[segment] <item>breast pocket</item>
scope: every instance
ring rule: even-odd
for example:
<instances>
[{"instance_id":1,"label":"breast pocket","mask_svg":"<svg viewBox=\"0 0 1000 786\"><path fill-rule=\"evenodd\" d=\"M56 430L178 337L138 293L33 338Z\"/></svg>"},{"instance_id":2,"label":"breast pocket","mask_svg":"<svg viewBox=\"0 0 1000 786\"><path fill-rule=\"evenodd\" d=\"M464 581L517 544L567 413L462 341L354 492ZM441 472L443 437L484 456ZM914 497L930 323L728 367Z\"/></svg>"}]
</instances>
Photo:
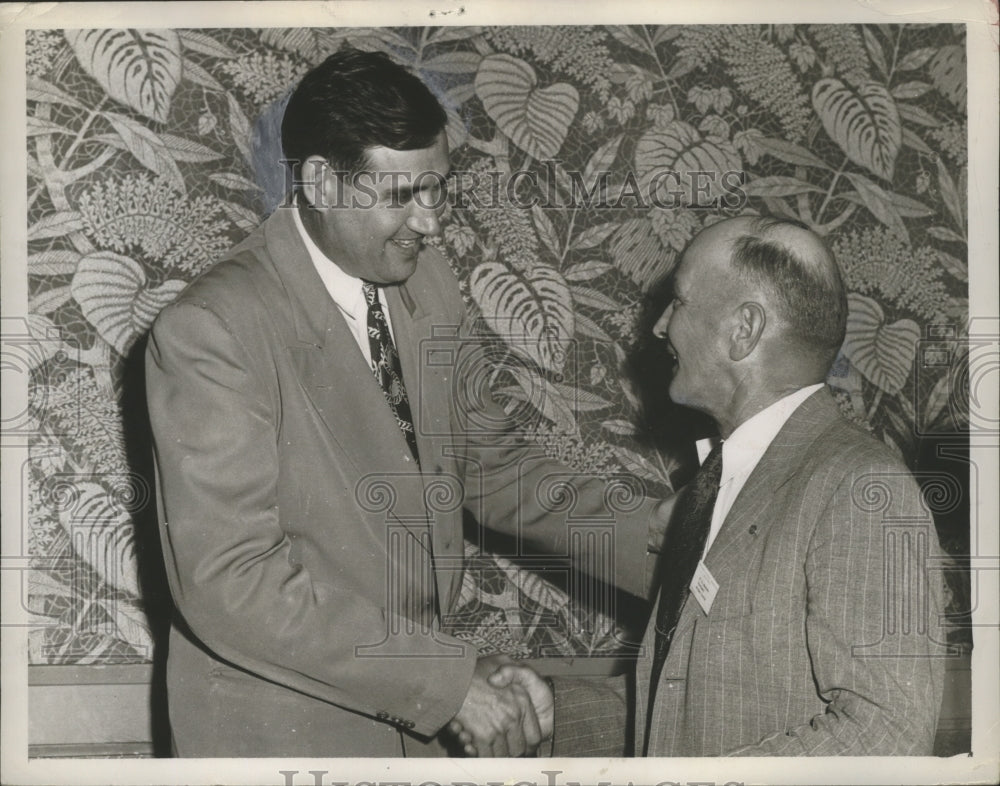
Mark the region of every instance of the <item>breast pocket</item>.
<instances>
[{"instance_id":1,"label":"breast pocket","mask_svg":"<svg viewBox=\"0 0 1000 786\"><path fill-rule=\"evenodd\" d=\"M752 613L757 602L758 585L761 572L761 554L759 550L751 548L730 548L724 559L713 559L716 555L710 554L702 569L708 574L707 582L713 581L718 586L707 612L700 604L694 591L690 602L695 604L700 616L714 622L736 617L742 617ZM697 580L700 573L696 573Z\"/></svg>"}]
</instances>

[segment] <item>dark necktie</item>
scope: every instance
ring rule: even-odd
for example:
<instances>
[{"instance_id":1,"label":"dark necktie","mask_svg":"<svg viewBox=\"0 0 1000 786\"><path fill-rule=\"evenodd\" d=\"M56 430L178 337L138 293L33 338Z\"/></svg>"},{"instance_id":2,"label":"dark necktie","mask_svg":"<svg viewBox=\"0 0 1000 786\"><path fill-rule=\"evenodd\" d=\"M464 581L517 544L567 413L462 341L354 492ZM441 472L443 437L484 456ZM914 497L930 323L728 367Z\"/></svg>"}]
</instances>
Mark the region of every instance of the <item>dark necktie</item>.
<instances>
[{"instance_id":1,"label":"dark necktie","mask_svg":"<svg viewBox=\"0 0 1000 786\"><path fill-rule=\"evenodd\" d=\"M722 448L720 443L711 452L684 492L671 521L663 547L660 574L660 595L655 626L655 639L650 690L650 706L691 582L705 546L719 489L722 469Z\"/></svg>"},{"instance_id":2,"label":"dark necktie","mask_svg":"<svg viewBox=\"0 0 1000 786\"><path fill-rule=\"evenodd\" d=\"M371 356L372 370L384 393L387 402L418 466L419 459L413 421L407 393L403 382L401 366L378 294L378 287L370 282L363 282L363 293L368 307L367 320L367 327Z\"/></svg>"}]
</instances>

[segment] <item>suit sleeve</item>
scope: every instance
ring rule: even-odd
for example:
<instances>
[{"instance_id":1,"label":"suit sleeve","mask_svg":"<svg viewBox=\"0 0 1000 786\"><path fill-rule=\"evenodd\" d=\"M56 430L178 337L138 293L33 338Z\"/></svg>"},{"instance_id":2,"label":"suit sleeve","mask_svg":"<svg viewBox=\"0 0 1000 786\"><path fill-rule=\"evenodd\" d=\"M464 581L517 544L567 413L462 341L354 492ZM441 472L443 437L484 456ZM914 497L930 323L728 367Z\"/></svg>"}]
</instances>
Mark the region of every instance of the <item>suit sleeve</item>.
<instances>
[{"instance_id":1,"label":"suit sleeve","mask_svg":"<svg viewBox=\"0 0 1000 786\"><path fill-rule=\"evenodd\" d=\"M571 557L580 570L639 597L649 598L656 557L672 502L648 497L641 480L631 477L604 481L548 458L543 450L517 434L514 422L494 400L482 381L490 375L481 365L489 362L480 342L465 340L455 382L461 387L456 396L455 433L465 444L466 506L482 526L513 536L548 554ZM462 335L468 340L467 324Z\"/></svg>"},{"instance_id":2,"label":"suit sleeve","mask_svg":"<svg viewBox=\"0 0 1000 786\"><path fill-rule=\"evenodd\" d=\"M189 301L166 307L151 333L146 363L148 401L160 482L161 531L169 580L176 605L191 631L220 657L270 681L359 712L395 722L424 734L433 734L460 709L470 682L476 653L466 646L462 658L444 647L458 640L405 625L393 637L383 608L366 597L296 564L278 505L277 393L267 383L262 352L251 353L218 315L201 304ZM379 654L398 657L357 657L355 645L386 640ZM410 652L447 654L451 657L414 657L400 663Z\"/></svg>"},{"instance_id":3,"label":"suit sleeve","mask_svg":"<svg viewBox=\"0 0 1000 786\"><path fill-rule=\"evenodd\" d=\"M927 569L927 559L940 553L933 520L923 505L919 488L904 466L878 463L829 483L834 493L822 491L806 500L827 498L809 547L805 566L807 591L806 641L816 689L826 709L797 728L776 730L755 744L732 751L730 755L931 755L942 693L945 646L939 623L942 604L941 572ZM809 515L806 503L799 515Z\"/></svg>"}]
</instances>

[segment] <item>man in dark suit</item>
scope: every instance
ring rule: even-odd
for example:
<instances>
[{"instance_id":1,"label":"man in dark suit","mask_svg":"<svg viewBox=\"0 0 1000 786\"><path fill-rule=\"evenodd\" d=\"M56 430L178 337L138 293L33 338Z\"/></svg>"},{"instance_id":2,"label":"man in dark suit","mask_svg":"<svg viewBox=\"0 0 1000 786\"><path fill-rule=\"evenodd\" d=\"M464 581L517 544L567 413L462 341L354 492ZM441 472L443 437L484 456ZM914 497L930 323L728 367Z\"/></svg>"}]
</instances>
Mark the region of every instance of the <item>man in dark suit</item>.
<instances>
[{"instance_id":1,"label":"man in dark suit","mask_svg":"<svg viewBox=\"0 0 1000 786\"><path fill-rule=\"evenodd\" d=\"M538 490L553 473L567 471L504 433L505 413L486 395L457 396L458 387L481 377L461 364L465 311L456 281L445 260L423 241L439 232L442 181L449 168L444 111L422 82L380 54L338 52L304 77L289 101L282 127L282 145L297 177L294 206L281 208L158 316L147 353L147 390L158 472L158 504L166 566L177 613L170 637L167 670L168 703L176 752L183 756L383 756L440 754L428 741L452 718L459 718L485 755L517 755L534 747L544 734L524 688L487 682L502 659L482 657L441 625L453 607L462 581L462 507L485 525L521 536L554 553L568 553L566 518L551 514ZM630 536L645 541L654 503L641 499L618 522L619 554ZM575 479L578 513L608 512L604 483Z\"/></svg>"},{"instance_id":2,"label":"man in dark suit","mask_svg":"<svg viewBox=\"0 0 1000 786\"><path fill-rule=\"evenodd\" d=\"M927 570L939 547L933 522L912 475L887 446L844 420L823 382L845 336L847 302L835 260L821 239L802 225L773 219L740 217L713 224L692 240L675 273L674 296L653 329L676 360L669 393L675 402L709 413L723 440L676 503L663 548L659 594L637 667L636 754L650 756L931 754L942 693L945 644L938 623L942 607L941 573ZM555 734L586 734L589 721L562 707L556 693ZM492 677L498 686L518 682L526 670L511 665Z\"/></svg>"}]
</instances>

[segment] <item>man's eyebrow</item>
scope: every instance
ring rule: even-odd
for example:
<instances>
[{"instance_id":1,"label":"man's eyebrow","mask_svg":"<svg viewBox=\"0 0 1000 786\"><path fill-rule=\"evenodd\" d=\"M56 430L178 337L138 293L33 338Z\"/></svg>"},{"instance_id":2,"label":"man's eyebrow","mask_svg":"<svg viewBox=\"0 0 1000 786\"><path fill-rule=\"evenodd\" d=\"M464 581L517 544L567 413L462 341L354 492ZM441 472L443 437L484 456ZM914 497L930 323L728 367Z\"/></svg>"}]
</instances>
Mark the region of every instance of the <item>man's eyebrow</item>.
<instances>
[{"instance_id":1,"label":"man's eyebrow","mask_svg":"<svg viewBox=\"0 0 1000 786\"><path fill-rule=\"evenodd\" d=\"M424 176L420 181L419 191L424 191L438 187L447 187L447 176L436 177Z\"/></svg>"},{"instance_id":2,"label":"man's eyebrow","mask_svg":"<svg viewBox=\"0 0 1000 786\"><path fill-rule=\"evenodd\" d=\"M404 184L398 184L394 187L391 180L385 180L384 194L395 194L399 196L411 196L415 190L422 192L438 187L447 188L447 176L442 176L439 178L425 175L419 179L419 188L415 189L412 182L408 182Z\"/></svg>"}]
</instances>

